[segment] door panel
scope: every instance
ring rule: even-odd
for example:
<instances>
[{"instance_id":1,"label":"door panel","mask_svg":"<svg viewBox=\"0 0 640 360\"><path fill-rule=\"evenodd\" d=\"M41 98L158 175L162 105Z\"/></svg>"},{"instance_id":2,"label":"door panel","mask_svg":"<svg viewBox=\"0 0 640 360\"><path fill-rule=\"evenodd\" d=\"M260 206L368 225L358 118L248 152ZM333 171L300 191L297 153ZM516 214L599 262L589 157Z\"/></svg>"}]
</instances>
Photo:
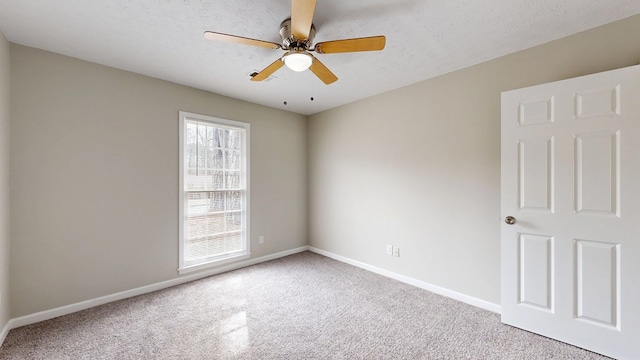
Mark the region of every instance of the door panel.
<instances>
[{"instance_id":1,"label":"door panel","mask_svg":"<svg viewBox=\"0 0 640 360\"><path fill-rule=\"evenodd\" d=\"M552 204L553 200L553 138L542 138L540 139L526 139L519 140L518 154L519 198L520 209L526 209L548 211L552 212L553 208Z\"/></svg>"},{"instance_id":2,"label":"door panel","mask_svg":"<svg viewBox=\"0 0 640 360\"><path fill-rule=\"evenodd\" d=\"M611 89L597 90L593 90L581 92L576 92L574 96L575 100L575 119L585 119L595 117L609 116L616 115L620 115L620 86L618 85Z\"/></svg>"},{"instance_id":3,"label":"door panel","mask_svg":"<svg viewBox=\"0 0 640 360\"><path fill-rule=\"evenodd\" d=\"M553 288L552 284L553 278L553 238L545 236L526 234L520 234L519 251L519 303L523 304L547 311L552 311Z\"/></svg>"},{"instance_id":4,"label":"door panel","mask_svg":"<svg viewBox=\"0 0 640 360\"><path fill-rule=\"evenodd\" d=\"M512 216L518 220L512 226L502 222L502 304L502 322L620 359L638 359L640 355L640 264L640 65L618 70L502 93L501 192L502 217Z\"/></svg>"},{"instance_id":5,"label":"door panel","mask_svg":"<svg viewBox=\"0 0 640 360\"><path fill-rule=\"evenodd\" d=\"M576 213L585 212L598 213L602 215L614 215L619 216L618 200L619 178L618 170L619 156L619 132L597 132L599 133L579 134L575 136L575 165Z\"/></svg>"},{"instance_id":6,"label":"door panel","mask_svg":"<svg viewBox=\"0 0 640 360\"><path fill-rule=\"evenodd\" d=\"M551 98L540 100L536 100L529 102L524 102L519 104L519 116L518 120L520 125L531 125L548 123L553 122L553 117L554 113L553 109L554 103L554 97L549 97Z\"/></svg>"},{"instance_id":7,"label":"door panel","mask_svg":"<svg viewBox=\"0 0 640 360\"><path fill-rule=\"evenodd\" d=\"M618 329L618 314L619 304L618 287L619 271L619 252L620 248L619 244L580 240L575 240L576 252L576 273L577 287L576 302L577 318L586 321Z\"/></svg>"}]
</instances>

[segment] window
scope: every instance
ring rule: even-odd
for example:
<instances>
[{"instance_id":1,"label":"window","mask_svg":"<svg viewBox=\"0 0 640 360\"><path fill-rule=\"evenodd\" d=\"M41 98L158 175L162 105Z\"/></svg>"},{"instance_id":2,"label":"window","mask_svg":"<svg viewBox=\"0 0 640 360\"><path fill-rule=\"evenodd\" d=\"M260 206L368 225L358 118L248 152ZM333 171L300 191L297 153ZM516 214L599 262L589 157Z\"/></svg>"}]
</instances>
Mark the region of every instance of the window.
<instances>
[{"instance_id":1,"label":"window","mask_svg":"<svg viewBox=\"0 0 640 360\"><path fill-rule=\"evenodd\" d=\"M206 267L249 257L248 238L248 195L249 124L183 112L180 112L180 175L179 179L180 187L180 225L179 272L184 273Z\"/></svg>"}]
</instances>

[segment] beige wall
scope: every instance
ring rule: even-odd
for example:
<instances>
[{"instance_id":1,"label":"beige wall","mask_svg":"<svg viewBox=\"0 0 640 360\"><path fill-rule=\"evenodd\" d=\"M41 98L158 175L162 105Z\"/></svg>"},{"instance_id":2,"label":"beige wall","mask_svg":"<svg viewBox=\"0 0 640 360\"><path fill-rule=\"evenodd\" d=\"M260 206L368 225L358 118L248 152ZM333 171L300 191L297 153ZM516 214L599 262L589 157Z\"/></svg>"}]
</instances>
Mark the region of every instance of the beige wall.
<instances>
[{"instance_id":1,"label":"beige wall","mask_svg":"<svg viewBox=\"0 0 640 360\"><path fill-rule=\"evenodd\" d=\"M181 110L251 123L251 257L258 257L306 245L306 117L245 102L28 47L11 44L11 229L12 243L11 270L11 313L16 317L178 277L178 110ZM257 239L260 234L265 234L265 244L259 246Z\"/></svg>"},{"instance_id":2,"label":"beige wall","mask_svg":"<svg viewBox=\"0 0 640 360\"><path fill-rule=\"evenodd\" d=\"M10 318L9 297L9 252L10 248L9 225L9 127L10 71L9 44L5 37L0 32L0 333Z\"/></svg>"},{"instance_id":3,"label":"beige wall","mask_svg":"<svg viewBox=\"0 0 640 360\"><path fill-rule=\"evenodd\" d=\"M309 239L312 246L496 304L500 301L500 92L508 90L638 64L640 57L640 15L530 49L311 116L308 129L309 205ZM397 258L385 255L385 244L399 245L401 256Z\"/></svg>"}]
</instances>

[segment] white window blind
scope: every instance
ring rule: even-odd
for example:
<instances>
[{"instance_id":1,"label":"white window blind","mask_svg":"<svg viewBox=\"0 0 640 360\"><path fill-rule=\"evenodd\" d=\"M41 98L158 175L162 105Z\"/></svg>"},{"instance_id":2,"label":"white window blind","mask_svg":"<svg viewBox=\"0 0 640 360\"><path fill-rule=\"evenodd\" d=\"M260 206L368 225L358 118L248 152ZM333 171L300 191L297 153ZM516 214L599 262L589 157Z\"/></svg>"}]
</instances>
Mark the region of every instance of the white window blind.
<instances>
[{"instance_id":1,"label":"white window blind","mask_svg":"<svg viewBox=\"0 0 640 360\"><path fill-rule=\"evenodd\" d=\"M182 270L248 255L248 211L247 207L248 201L248 124L181 112L181 206L181 236L180 269Z\"/></svg>"}]
</instances>

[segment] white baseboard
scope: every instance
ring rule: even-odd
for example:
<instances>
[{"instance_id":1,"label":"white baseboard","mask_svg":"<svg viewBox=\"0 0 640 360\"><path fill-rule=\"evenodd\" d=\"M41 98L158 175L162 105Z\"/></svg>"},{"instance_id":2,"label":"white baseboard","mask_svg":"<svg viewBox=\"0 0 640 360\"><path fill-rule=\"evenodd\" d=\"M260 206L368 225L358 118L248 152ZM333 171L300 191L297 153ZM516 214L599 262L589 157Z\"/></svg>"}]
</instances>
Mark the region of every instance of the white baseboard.
<instances>
[{"instance_id":1,"label":"white baseboard","mask_svg":"<svg viewBox=\"0 0 640 360\"><path fill-rule=\"evenodd\" d=\"M136 288L88 300L11 319L5 326L0 334L0 347L6 336L10 330L19 327L36 323L108 303L144 294L178 285L211 276L265 262L309 250L308 245L297 248L235 263L209 270L157 283Z\"/></svg>"},{"instance_id":2,"label":"white baseboard","mask_svg":"<svg viewBox=\"0 0 640 360\"><path fill-rule=\"evenodd\" d=\"M7 322L0 332L0 347L4 342L4 341L10 330L10 322L11 321Z\"/></svg>"},{"instance_id":3,"label":"white baseboard","mask_svg":"<svg viewBox=\"0 0 640 360\"><path fill-rule=\"evenodd\" d=\"M460 293L428 283L403 275L383 269L361 262L310 246L309 251L358 267L405 283L415 286L440 295L480 308L500 314L501 312L501 305L493 303Z\"/></svg>"}]
</instances>

